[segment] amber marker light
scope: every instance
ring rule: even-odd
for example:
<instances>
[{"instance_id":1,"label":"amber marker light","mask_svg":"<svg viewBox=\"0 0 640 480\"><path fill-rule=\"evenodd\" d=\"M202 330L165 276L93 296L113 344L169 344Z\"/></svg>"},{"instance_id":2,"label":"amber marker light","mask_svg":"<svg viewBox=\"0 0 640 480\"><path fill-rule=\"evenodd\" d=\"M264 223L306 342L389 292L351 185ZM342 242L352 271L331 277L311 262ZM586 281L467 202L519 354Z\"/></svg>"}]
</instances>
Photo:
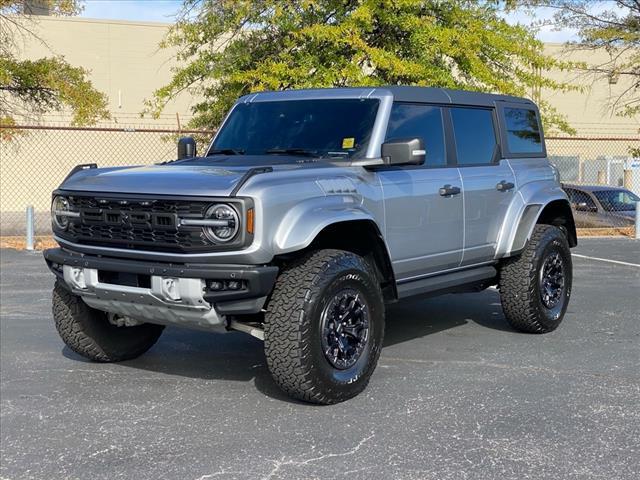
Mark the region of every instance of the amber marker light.
<instances>
[{"instance_id":1,"label":"amber marker light","mask_svg":"<svg viewBox=\"0 0 640 480\"><path fill-rule=\"evenodd\" d=\"M254 232L254 210L255 209L251 208L247 210L247 223L246 227L248 235L249 234L253 234Z\"/></svg>"}]
</instances>

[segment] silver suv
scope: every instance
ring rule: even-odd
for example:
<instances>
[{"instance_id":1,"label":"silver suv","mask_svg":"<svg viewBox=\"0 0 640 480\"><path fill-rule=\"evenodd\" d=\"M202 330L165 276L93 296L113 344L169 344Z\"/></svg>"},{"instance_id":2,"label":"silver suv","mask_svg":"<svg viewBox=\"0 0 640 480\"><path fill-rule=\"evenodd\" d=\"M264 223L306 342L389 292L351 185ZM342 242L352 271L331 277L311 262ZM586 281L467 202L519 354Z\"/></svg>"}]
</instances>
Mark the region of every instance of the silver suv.
<instances>
[{"instance_id":1,"label":"silver suv","mask_svg":"<svg viewBox=\"0 0 640 480\"><path fill-rule=\"evenodd\" d=\"M239 330L263 339L267 364L277 384L292 397L316 403L335 403L354 397L366 387L378 361L383 341L386 304L411 297L499 288L506 321L520 331L539 333L553 331L566 311L572 284L571 248L577 244L572 211L554 168L548 163L538 109L531 101L520 98L431 88L391 87L265 92L244 96L235 103L204 155L197 156L193 139L180 139L178 160L151 166L110 168L82 165L73 170L52 197L53 232L60 247L43 253L57 279L53 294L53 314L60 336L72 350L94 361L109 362L136 358L154 345L166 324L209 330Z\"/></svg>"}]
</instances>

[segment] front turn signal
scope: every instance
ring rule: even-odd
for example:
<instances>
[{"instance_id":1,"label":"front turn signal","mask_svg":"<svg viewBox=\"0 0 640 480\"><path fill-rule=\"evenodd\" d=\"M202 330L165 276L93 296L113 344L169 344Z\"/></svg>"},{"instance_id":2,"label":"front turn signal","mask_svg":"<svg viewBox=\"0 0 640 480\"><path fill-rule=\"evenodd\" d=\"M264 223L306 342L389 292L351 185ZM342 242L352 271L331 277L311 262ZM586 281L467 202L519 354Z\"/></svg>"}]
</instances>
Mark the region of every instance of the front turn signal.
<instances>
[{"instance_id":1,"label":"front turn signal","mask_svg":"<svg viewBox=\"0 0 640 480\"><path fill-rule=\"evenodd\" d=\"M254 216L255 216L253 207L247 210L247 216L246 227L247 233L253 235L254 233Z\"/></svg>"}]
</instances>

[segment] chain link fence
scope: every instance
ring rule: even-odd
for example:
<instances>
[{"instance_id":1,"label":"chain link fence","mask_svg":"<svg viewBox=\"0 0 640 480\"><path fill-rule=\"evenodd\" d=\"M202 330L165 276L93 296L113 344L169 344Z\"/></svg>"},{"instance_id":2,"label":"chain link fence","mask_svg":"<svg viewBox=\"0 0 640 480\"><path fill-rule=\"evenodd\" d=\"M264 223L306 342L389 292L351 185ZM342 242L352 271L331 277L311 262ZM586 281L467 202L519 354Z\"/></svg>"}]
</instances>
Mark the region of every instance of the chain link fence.
<instances>
[{"instance_id":1,"label":"chain link fence","mask_svg":"<svg viewBox=\"0 0 640 480\"><path fill-rule=\"evenodd\" d=\"M574 210L574 216L578 228L585 234L621 234L632 235L635 223L636 202L640 193L640 137L619 137L547 137L546 142L549 160L558 168L561 180Z\"/></svg>"},{"instance_id":2,"label":"chain link fence","mask_svg":"<svg viewBox=\"0 0 640 480\"><path fill-rule=\"evenodd\" d=\"M25 210L28 205L34 206L36 235L50 235L49 209L52 192L75 165L85 163L96 163L100 166L148 165L176 158L176 139L182 135L193 135L198 142L198 151L203 151L214 132L147 128L89 128L38 126L27 126L4 128L0 126L0 230L2 236L25 236ZM640 196L640 138L620 137L548 137L547 142L548 157L556 166L576 208L575 215L580 227L592 229L613 229L612 233L621 233L620 229L631 228L634 222L635 212L626 197L615 194L594 194L607 186L626 188Z\"/></svg>"},{"instance_id":3,"label":"chain link fence","mask_svg":"<svg viewBox=\"0 0 640 480\"><path fill-rule=\"evenodd\" d=\"M549 160L559 169L563 183L606 185L617 187L640 188L640 176L637 177L631 173L637 168L640 161L640 138L624 137L547 137L546 142Z\"/></svg>"}]
</instances>

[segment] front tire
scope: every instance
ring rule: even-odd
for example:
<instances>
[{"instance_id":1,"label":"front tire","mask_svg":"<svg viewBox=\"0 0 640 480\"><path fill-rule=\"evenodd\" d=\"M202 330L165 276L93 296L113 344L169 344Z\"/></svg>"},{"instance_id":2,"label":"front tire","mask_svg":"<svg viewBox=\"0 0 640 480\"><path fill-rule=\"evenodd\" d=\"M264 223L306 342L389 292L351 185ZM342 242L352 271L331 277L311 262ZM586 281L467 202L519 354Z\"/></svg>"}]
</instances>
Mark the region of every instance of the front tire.
<instances>
[{"instance_id":1,"label":"front tire","mask_svg":"<svg viewBox=\"0 0 640 480\"><path fill-rule=\"evenodd\" d=\"M302 257L285 268L279 276L266 310L264 327L265 339L265 351L268 367L279 387L293 398L320 404L333 404L352 398L365 389L376 366L381 350L384 332L384 303L379 283L371 265L361 257L349 252L337 250L319 250Z\"/></svg>"},{"instance_id":2,"label":"front tire","mask_svg":"<svg viewBox=\"0 0 640 480\"><path fill-rule=\"evenodd\" d=\"M545 333L555 330L562 322L570 298L572 286L572 263L569 245L566 237L558 227L547 225L536 225L530 240L520 256L507 260L500 269L499 287L502 306L506 319L513 328L527 333Z\"/></svg>"},{"instance_id":3,"label":"front tire","mask_svg":"<svg viewBox=\"0 0 640 480\"><path fill-rule=\"evenodd\" d=\"M73 294L56 280L53 292L53 315L57 331L64 342L71 350L88 359L99 362L114 362L132 359L142 355L154 345L162 333L164 326L146 323L135 326L116 326L109 322L107 313L91 308L83 302L81 298Z\"/></svg>"}]
</instances>

